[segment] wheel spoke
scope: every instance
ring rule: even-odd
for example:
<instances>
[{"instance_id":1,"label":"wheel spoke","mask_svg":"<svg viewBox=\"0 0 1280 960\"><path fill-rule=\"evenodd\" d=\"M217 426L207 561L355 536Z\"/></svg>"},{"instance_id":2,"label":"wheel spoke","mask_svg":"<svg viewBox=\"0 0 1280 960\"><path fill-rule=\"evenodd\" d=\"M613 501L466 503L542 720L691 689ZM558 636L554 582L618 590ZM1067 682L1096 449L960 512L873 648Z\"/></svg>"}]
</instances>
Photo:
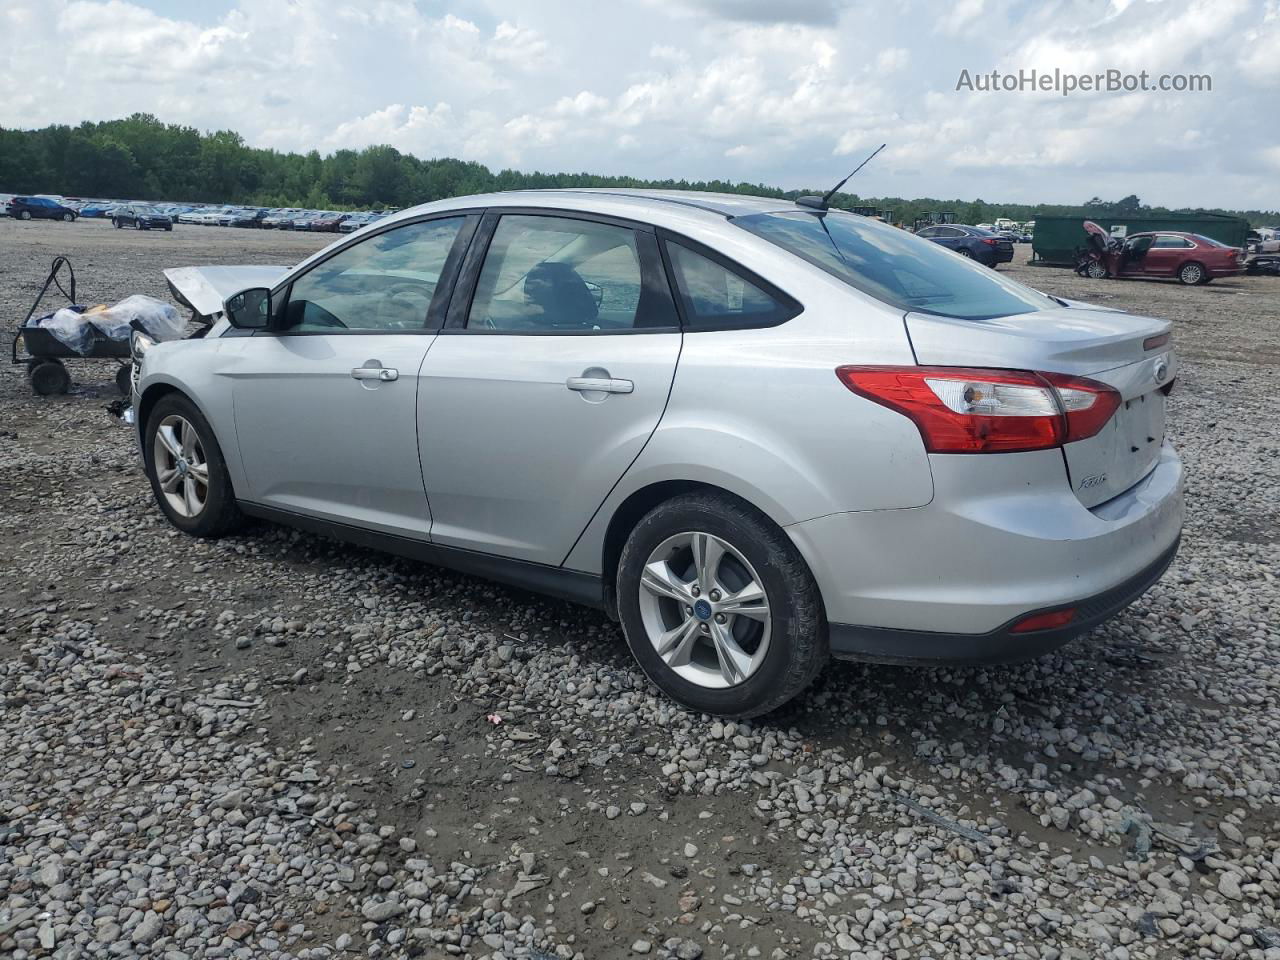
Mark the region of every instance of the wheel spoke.
<instances>
[{"instance_id":1,"label":"wheel spoke","mask_svg":"<svg viewBox=\"0 0 1280 960\"><path fill-rule=\"evenodd\" d=\"M766 623L769 618L769 609L765 592L759 582L753 581L736 593L727 598L717 606L718 612L730 615L746 617Z\"/></svg>"},{"instance_id":2,"label":"wheel spoke","mask_svg":"<svg viewBox=\"0 0 1280 960\"><path fill-rule=\"evenodd\" d=\"M183 488L184 501L186 505L189 515L193 516L199 512L203 505L200 501L195 481L189 475L184 481Z\"/></svg>"},{"instance_id":3,"label":"wheel spoke","mask_svg":"<svg viewBox=\"0 0 1280 960\"><path fill-rule=\"evenodd\" d=\"M695 533L692 538L691 547L694 559L694 566L699 584L704 594L720 587L717 577L720 562L724 553L724 546L716 537L703 533Z\"/></svg>"},{"instance_id":4,"label":"wheel spoke","mask_svg":"<svg viewBox=\"0 0 1280 960\"><path fill-rule=\"evenodd\" d=\"M687 585L677 577L665 561L656 561L645 566L640 585L656 596L670 599L683 604L689 604L692 599Z\"/></svg>"},{"instance_id":5,"label":"wheel spoke","mask_svg":"<svg viewBox=\"0 0 1280 960\"><path fill-rule=\"evenodd\" d=\"M208 487L208 467L207 463L191 463L188 468L189 475L197 481L201 486Z\"/></svg>"},{"instance_id":6,"label":"wheel spoke","mask_svg":"<svg viewBox=\"0 0 1280 960\"><path fill-rule=\"evenodd\" d=\"M688 663L698 636L698 621L690 616L676 627L661 634L654 642L658 654L671 667L681 666Z\"/></svg>"},{"instance_id":7,"label":"wheel spoke","mask_svg":"<svg viewBox=\"0 0 1280 960\"><path fill-rule=\"evenodd\" d=\"M741 650L727 628L713 621L710 625L711 636L717 657L721 674L727 684L733 685L744 681L751 666L751 657Z\"/></svg>"},{"instance_id":8,"label":"wheel spoke","mask_svg":"<svg viewBox=\"0 0 1280 960\"><path fill-rule=\"evenodd\" d=\"M161 469L157 471L157 478L163 492L168 493L174 493L180 480L180 476L179 471L175 468Z\"/></svg>"},{"instance_id":9,"label":"wheel spoke","mask_svg":"<svg viewBox=\"0 0 1280 960\"><path fill-rule=\"evenodd\" d=\"M193 457L198 437L194 429L189 422L183 420L181 423L181 444L182 454L189 459Z\"/></svg>"},{"instance_id":10,"label":"wheel spoke","mask_svg":"<svg viewBox=\"0 0 1280 960\"><path fill-rule=\"evenodd\" d=\"M172 425L162 425L157 432L157 438L165 449L175 460L181 456L181 445Z\"/></svg>"}]
</instances>

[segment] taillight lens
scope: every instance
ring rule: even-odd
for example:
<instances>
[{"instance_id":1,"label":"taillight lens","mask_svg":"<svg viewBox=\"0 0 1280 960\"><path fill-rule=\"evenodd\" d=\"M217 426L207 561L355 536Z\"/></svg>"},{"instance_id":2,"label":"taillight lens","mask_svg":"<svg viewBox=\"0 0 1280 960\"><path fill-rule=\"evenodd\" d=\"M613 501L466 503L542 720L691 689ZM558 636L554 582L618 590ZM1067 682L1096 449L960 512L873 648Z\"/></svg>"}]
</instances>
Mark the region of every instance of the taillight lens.
<instances>
[{"instance_id":1,"label":"taillight lens","mask_svg":"<svg viewBox=\"0 0 1280 960\"><path fill-rule=\"evenodd\" d=\"M988 245L998 245L999 241L998 238L983 238L982 242Z\"/></svg>"},{"instance_id":2,"label":"taillight lens","mask_svg":"<svg viewBox=\"0 0 1280 960\"><path fill-rule=\"evenodd\" d=\"M1113 415L1120 403L1119 394L1109 386L1083 378L1031 372L943 367L893 367L841 366L835 373L852 392L908 416L918 427L929 453L1015 452L1047 449L1095 435Z\"/></svg>"}]
</instances>

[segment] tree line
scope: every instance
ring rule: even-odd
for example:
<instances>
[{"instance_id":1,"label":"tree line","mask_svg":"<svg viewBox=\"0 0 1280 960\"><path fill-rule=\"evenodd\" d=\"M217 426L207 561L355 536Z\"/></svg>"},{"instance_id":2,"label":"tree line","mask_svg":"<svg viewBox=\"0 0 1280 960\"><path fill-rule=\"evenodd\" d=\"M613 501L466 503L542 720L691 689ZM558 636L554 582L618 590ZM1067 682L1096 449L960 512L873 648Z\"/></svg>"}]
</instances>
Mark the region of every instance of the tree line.
<instances>
[{"instance_id":1,"label":"tree line","mask_svg":"<svg viewBox=\"0 0 1280 960\"><path fill-rule=\"evenodd\" d=\"M375 209L398 208L459 195L516 189L567 187L633 187L700 190L791 198L828 189L820 184L805 190L784 190L761 183L720 181L654 180L584 173L544 173L505 169L495 173L481 163L451 158L421 159L386 145L340 150L323 156L315 149L303 154L251 147L234 131L201 132L193 127L164 123L150 114L137 113L127 118L29 130L0 128L0 190L15 193L47 193L96 198L206 202L333 209ZM1135 195L1113 203L1095 197L1080 206L1006 203L954 199L885 197L867 198L840 192L832 206L870 208L891 214L893 221L909 224L946 212L962 223L989 222L1001 216L1023 221L1042 215L1116 215L1129 213L1218 212L1246 217L1254 226L1280 222L1278 211L1173 210L1143 206Z\"/></svg>"}]
</instances>

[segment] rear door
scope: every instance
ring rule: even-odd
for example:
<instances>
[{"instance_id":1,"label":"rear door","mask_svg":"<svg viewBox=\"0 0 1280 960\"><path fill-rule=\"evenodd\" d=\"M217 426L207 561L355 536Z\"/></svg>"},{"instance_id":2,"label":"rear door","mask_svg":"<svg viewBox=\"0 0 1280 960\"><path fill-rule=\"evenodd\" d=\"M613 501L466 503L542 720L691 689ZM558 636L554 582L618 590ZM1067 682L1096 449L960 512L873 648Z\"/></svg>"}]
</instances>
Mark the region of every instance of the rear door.
<instances>
[{"instance_id":1,"label":"rear door","mask_svg":"<svg viewBox=\"0 0 1280 960\"><path fill-rule=\"evenodd\" d=\"M593 514L645 445L665 409L681 345L678 320L651 228L568 212L514 211L488 214L471 250L448 320L423 364L419 403L419 440L426 487L433 513L432 540L439 544L559 566Z\"/></svg>"},{"instance_id":2,"label":"rear door","mask_svg":"<svg viewBox=\"0 0 1280 960\"><path fill-rule=\"evenodd\" d=\"M274 508L423 539L429 536L430 514L423 487L416 428L419 370L438 328L467 235L478 219L456 214L397 226L346 246L308 269L277 294L273 329L252 336L219 340L237 358L224 369L233 383L234 413L241 457L250 488L247 499Z\"/></svg>"}]
</instances>

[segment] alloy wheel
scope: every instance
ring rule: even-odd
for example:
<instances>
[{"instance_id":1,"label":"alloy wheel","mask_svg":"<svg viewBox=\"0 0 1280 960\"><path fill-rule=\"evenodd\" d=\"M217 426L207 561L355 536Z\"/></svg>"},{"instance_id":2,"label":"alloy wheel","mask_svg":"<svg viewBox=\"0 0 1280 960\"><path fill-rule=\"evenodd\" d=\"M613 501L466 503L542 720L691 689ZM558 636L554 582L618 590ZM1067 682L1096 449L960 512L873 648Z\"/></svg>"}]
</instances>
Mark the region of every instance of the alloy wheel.
<instances>
[{"instance_id":1,"label":"alloy wheel","mask_svg":"<svg viewBox=\"0 0 1280 960\"><path fill-rule=\"evenodd\" d=\"M769 649L771 630L770 602L760 577L743 555L726 540L705 532L686 532L667 538L652 551L645 565L639 587L639 609L647 636L660 658L680 677L703 688L727 688L743 683L758 671Z\"/></svg>"},{"instance_id":2,"label":"alloy wheel","mask_svg":"<svg viewBox=\"0 0 1280 960\"><path fill-rule=\"evenodd\" d=\"M209 495L209 470L202 441L194 426L182 416L174 414L163 419L157 428L154 449L156 475L161 490L171 508L181 517L192 518L203 512Z\"/></svg>"}]
</instances>

